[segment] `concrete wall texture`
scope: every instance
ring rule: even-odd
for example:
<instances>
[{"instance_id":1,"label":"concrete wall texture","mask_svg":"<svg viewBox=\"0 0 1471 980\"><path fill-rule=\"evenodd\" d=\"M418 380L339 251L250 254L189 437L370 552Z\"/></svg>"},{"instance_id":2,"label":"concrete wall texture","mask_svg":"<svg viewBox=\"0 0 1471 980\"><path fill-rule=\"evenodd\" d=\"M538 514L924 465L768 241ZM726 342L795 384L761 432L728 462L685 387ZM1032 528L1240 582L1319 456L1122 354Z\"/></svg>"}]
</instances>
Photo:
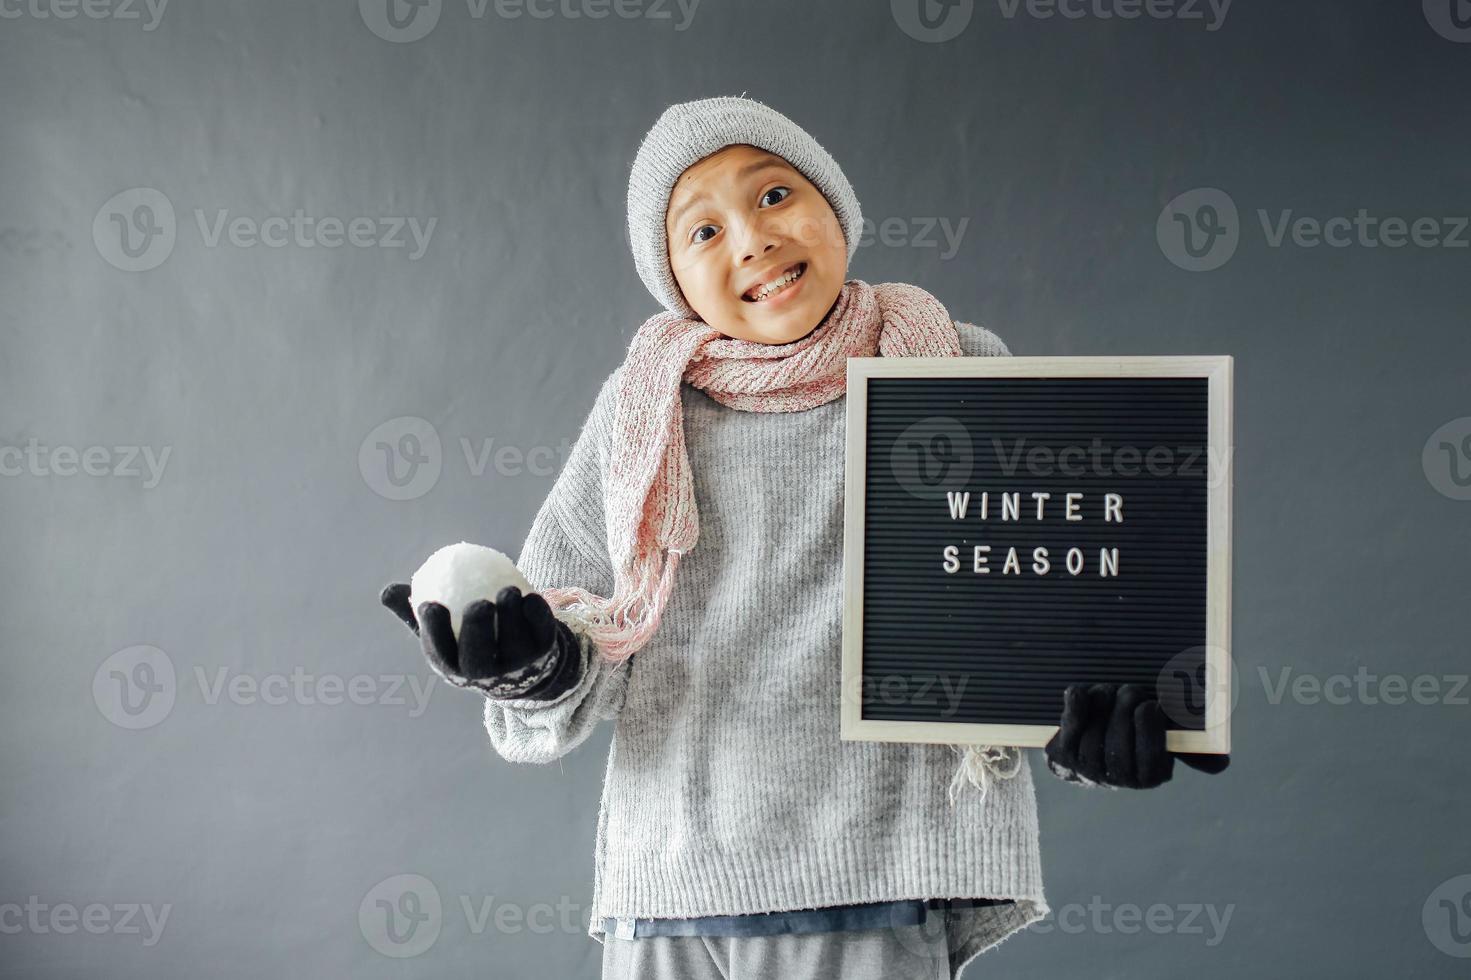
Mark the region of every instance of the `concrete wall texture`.
<instances>
[{"instance_id":1,"label":"concrete wall texture","mask_svg":"<svg viewBox=\"0 0 1471 980\"><path fill-rule=\"evenodd\" d=\"M468 538L515 553L602 381L655 305L634 274L623 223L625 179L640 136L670 102L745 91L805 125L842 163L871 222L849 275L918 283L1023 354L1228 353L1236 357L1235 657L1239 678L1232 769L1142 793L1083 791L1037 770L1050 920L977 960L970 977L1464 976L1471 954L1466 589L1471 532L1471 201L1464 164L1471 152L1471 10L1464 1L927 0L810 4L713 0L378 0L295 1L0 0L0 731L0 977L598 977L601 949L585 936L595 818L610 726L555 766L512 767L484 739L478 697L440 684L375 594L441 544ZM372 923L419 900L420 933L399 943ZM569 841L549 854L536 845L550 828Z\"/></svg>"}]
</instances>

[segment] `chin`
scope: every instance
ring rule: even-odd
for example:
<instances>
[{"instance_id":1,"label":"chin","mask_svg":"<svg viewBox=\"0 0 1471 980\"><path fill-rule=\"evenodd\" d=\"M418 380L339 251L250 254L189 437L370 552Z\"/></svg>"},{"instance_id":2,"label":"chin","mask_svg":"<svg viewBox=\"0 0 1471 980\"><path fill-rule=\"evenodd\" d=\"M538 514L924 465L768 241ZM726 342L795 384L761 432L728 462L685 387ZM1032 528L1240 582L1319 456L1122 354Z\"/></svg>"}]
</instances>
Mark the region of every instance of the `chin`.
<instances>
[{"instance_id":1,"label":"chin","mask_svg":"<svg viewBox=\"0 0 1471 980\"><path fill-rule=\"evenodd\" d=\"M751 325L753 330L770 339L771 343L781 344L794 342L810 334L821 323L822 315L805 310L792 310L778 318L772 318L769 322Z\"/></svg>"}]
</instances>

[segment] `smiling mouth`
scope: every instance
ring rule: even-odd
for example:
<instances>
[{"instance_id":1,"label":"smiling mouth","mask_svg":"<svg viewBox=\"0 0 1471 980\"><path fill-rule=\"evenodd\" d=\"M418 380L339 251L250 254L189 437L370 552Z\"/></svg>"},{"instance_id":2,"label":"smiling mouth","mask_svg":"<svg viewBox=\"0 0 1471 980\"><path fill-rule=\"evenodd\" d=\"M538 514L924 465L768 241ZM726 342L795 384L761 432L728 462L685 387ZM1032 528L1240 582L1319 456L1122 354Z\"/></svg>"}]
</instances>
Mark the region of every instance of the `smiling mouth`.
<instances>
[{"instance_id":1,"label":"smiling mouth","mask_svg":"<svg viewBox=\"0 0 1471 980\"><path fill-rule=\"evenodd\" d=\"M807 262L797 262L787 268L772 281L756 286L742 294L741 299L747 302L760 303L780 294L789 288L801 278L807 269Z\"/></svg>"}]
</instances>

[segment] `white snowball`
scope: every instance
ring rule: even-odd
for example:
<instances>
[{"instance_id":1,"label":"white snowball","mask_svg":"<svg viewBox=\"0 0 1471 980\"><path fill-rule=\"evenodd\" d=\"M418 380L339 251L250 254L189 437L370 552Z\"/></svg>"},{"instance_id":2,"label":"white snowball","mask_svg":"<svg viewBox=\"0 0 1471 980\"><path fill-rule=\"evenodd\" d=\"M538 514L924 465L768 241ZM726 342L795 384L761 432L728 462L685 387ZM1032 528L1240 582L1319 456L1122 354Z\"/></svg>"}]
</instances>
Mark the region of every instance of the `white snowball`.
<instances>
[{"instance_id":1,"label":"white snowball","mask_svg":"<svg viewBox=\"0 0 1471 980\"><path fill-rule=\"evenodd\" d=\"M410 602L416 616L420 604L427 601L437 602L449 609L453 633L458 639L464 609L474 600L485 599L493 601L502 588L513 585L518 587L524 595L535 591L508 556L492 548L464 542L446 546L434 552L412 576Z\"/></svg>"}]
</instances>

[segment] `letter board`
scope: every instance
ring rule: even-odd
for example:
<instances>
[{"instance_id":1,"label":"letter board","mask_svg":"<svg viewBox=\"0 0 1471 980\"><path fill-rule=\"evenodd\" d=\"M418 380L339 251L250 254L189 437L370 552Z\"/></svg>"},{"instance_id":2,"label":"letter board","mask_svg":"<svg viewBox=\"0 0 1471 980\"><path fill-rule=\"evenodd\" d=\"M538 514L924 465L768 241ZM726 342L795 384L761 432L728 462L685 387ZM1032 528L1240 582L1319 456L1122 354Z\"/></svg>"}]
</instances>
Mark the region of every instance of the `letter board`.
<instances>
[{"instance_id":1,"label":"letter board","mask_svg":"<svg viewBox=\"0 0 1471 980\"><path fill-rule=\"evenodd\" d=\"M1231 438L1231 358L1227 356L1017 357L853 358L848 360L841 733L845 739L1041 746L1055 733L1068 683L1137 682L1154 687L1170 722L1167 744L1172 751L1228 752Z\"/></svg>"}]
</instances>

